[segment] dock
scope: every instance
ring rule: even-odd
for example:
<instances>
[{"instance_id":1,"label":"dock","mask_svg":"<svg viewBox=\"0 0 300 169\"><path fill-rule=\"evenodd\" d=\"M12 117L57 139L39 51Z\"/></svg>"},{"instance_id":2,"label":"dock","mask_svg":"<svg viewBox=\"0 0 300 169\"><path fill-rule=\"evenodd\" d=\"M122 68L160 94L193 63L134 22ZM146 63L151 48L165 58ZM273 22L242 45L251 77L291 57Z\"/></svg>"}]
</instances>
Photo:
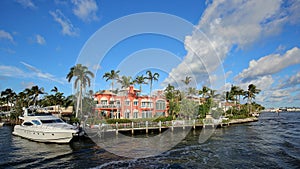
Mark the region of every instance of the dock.
<instances>
[{"instance_id":1,"label":"dock","mask_svg":"<svg viewBox=\"0 0 300 169\"><path fill-rule=\"evenodd\" d=\"M205 128L217 128L226 127L231 125L245 123L258 121L258 119L256 118L246 118L244 119L234 119L227 121L229 122L212 121L208 121L210 122L203 120L202 122L195 120L176 120L163 122L159 121L160 122L147 122L149 121L143 122L120 123L116 122L115 124L103 124L95 125L88 127L84 127L84 130L88 133L114 133L117 135L120 133L126 133L134 135L134 134L141 133L160 133L169 129L173 132L173 131L184 130L188 130L193 129L193 130Z\"/></svg>"}]
</instances>

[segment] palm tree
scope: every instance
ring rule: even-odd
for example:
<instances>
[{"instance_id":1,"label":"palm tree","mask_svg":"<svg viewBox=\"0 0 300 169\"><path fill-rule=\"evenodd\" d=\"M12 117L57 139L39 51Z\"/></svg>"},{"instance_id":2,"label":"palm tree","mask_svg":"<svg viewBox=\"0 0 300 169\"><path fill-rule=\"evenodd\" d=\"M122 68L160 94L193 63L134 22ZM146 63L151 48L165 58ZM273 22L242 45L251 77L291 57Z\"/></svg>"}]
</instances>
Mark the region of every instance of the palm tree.
<instances>
[{"instance_id":1,"label":"palm tree","mask_svg":"<svg viewBox=\"0 0 300 169\"><path fill-rule=\"evenodd\" d=\"M249 113L251 113L251 108L252 100L255 99L256 94L259 94L261 90L256 88L257 87L253 84L251 84L248 86L248 90L244 92L244 99L248 98L246 99L248 99L247 103L248 101L248 106L250 106L249 109Z\"/></svg>"},{"instance_id":2,"label":"palm tree","mask_svg":"<svg viewBox=\"0 0 300 169\"><path fill-rule=\"evenodd\" d=\"M113 92L114 88L113 90L114 85L114 81L118 79L119 77L119 75L120 71L118 70L119 71L111 70L111 72L106 72L103 76L102 78L106 78L106 81L111 80L112 81L111 84L112 89L111 89Z\"/></svg>"},{"instance_id":3,"label":"palm tree","mask_svg":"<svg viewBox=\"0 0 300 169\"><path fill-rule=\"evenodd\" d=\"M38 99L38 97L40 94L44 94L44 88L40 88L36 85L37 86L32 86L31 91L33 95L33 98L34 106L36 106L36 103Z\"/></svg>"},{"instance_id":4,"label":"palm tree","mask_svg":"<svg viewBox=\"0 0 300 169\"><path fill-rule=\"evenodd\" d=\"M58 92L58 89L55 85L53 89L51 89L51 92L55 92L54 93Z\"/></svg>"},{"instance_id":5,"label":"palm tree","mask_svg":"<svg viewBox=\"0 0 300 169\"><path fill-rule=\"evenodd\" d=\"M79 102L80 100L80 110L82 115L82 97L83 89L87 88L86 87L86 86L90 86L91 82L91 78L94 78L94 74L90 71L89 71L87 67L82 65L83 64L76 64L76 65L71 68L70 67L70 71L67 75L68 82L70 82L71 81L73 77L77 77L76 78L74 82L74 86L76 90L77 89L79 85L78 101L77 99L76 117L75 115L76 119L78 116Z\"/></svg>"},{"instance_id":6,"label":"palm tree","mask_svg":"<svg viewBox=\"0 0 300 169\"><path fill-rule=\"evenodd\" d=\"M118 82L121 84L121 88L128 88L131 84L132 86L133 82L131 76L122 76L119 80L118 78Z\"/></svg>"},{"instance_id":7,"label":"palm tree","mask_svg":"<svg viewBox=\"0 0 300 169\"><path fill-rule=\"evenodd\" d=\"M134 83L135 83L139 85L140 85L140 93L142 93L142 84L147 84L146 80L145 82L146 76L145 78L142 74L141 76L137 76L134 81Z\"/></svg>"},{"instance_id":8,"label":"palm tree","mask_svg":"<svg viewBox=\"0 0 300 169\"><path fill-rule=\"evenodd\" d=\"M1 97L5 98L3 99L6 100L7 106L6 107L6 111L8 111L9 103L12 103L13 96L14 98L16 95L15 91L14 93L12 89L8 88L6 90L1 92Z\"/></svg>"},{"instance_id":9,"label":"palm tree","mask_svg":"<svg viewBox=\"0 0 300 169\"><path fill-rule=\"evenodd\" d=\"M191 77L190 76L186 76L184 80L181 81L186 85L188 85L191 81Z\"/></svg>"},{"instance_id":10,"label":"palm tree","mask_svg":"<svg viewBox=\"0 0 300 169\"><path fill-rule=\"evenodd\" d=\"M152 95L152 89L153 81L158 81L159 75L158 73L151 74L153 73L149 70L145 73L149 76L145 78L148 79L150 82L150 98Z\"/></svg>"},{"instance_id":11,"label":"palm tree","mask_svg":"<svg viewBox=\"0 0 300 169\"><path fill-rule=\"evenodd\" d=\"M241 89L237 86L232 85L230 91L232 96L236 98L234 99L235 101L235 106L237 106L237 101L238 99L237 98L240 90Z\"/></svg>"},{"instance_id":12,"label":"palm tree","mask_svg":"<svg viewBox=\"0 0 300 169\"><path fill-rule=\"evenodd\" d=\"M204 99L205 99L207 94L208 94L208 93L210 89L208 87L204 86L203 86L201 90L198 91L198 94L203 96L201 97Z\"/></svg>"},{"instance_id":13,"label":"palm tree","mask_svg":"<svg viewBox=\"0 0 300 169\"><path fill-rule=\"evenodd\" d=\"M197 94L197 92L196 88L192 87L189 87L187 92L188 96L192 96Z\"/></svg>"}]
</instances>

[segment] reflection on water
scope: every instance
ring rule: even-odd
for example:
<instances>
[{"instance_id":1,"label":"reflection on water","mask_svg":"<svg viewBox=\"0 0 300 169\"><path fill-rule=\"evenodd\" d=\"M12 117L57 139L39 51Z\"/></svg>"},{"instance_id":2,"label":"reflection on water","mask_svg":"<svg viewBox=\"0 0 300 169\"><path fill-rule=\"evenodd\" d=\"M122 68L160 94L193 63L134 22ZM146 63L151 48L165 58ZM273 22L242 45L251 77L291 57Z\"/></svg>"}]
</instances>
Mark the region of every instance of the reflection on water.
<instances>
[{"instance_id":1,"label":"reflection on water","mask_svg":"<svg viewBox=\"0 0 300 169\"><path fill-rule=\"evenodd\" d=\"M89 139L82 139L76 140L68 144L47 144L34 142L18 137L10 135L12 128L8 126L0 128L0 168L104 168L300 168L300 113L280 113L278 117L276 113L263 113L260 117L259 121L241 125L235 125L225 128L215 130L212 136L206 141L200 144L199 137L201 134L201 130L192 131L177 145L170 150L158 155L145 158L138 158L138 154L146 153L144 150L140 151L142 146L147 146L150 153L155 153L159 150L163 150L165 143L177 137L172 133L164 140L159 140L160 137L155 138L153 142L148 142L142 139L137 140L137 137L147 137L147 135L138 135L134 137L126 137L125 141L120 134L116 140L110 143L106 139L107 147L115 148L117 143L121 147L120 152L127 153L136 153L137 157L133 158L120 157L107 151ZM132 146L130 150L127 147Z\"/></svg>"}]
</instances>

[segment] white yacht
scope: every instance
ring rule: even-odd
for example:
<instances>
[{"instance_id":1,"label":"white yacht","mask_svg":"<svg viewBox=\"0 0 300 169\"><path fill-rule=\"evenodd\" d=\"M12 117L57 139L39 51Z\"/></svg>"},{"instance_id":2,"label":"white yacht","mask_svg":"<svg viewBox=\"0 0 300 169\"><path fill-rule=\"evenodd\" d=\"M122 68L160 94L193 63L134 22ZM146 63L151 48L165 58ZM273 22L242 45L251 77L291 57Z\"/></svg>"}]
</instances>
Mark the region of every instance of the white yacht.
<instances>
[{"instance_id":1,"label":"white yacht","mask_svg":"<svg viewBox=\"0 0 300 169\"><path fill-rule=\"evenodd\" d=\"M73 136L77 135L79 131L77 127L71 125L66 123L61 119L52 115L53 114L38 111L34 108L26 108L28 109L24 109L24 111L23 116L18 117L24 121L21 125L16 125L14 128L13 134L19 136L35 141L41 142L60 143L69 143L73 137Z\"/></svg>"}]
</instances>

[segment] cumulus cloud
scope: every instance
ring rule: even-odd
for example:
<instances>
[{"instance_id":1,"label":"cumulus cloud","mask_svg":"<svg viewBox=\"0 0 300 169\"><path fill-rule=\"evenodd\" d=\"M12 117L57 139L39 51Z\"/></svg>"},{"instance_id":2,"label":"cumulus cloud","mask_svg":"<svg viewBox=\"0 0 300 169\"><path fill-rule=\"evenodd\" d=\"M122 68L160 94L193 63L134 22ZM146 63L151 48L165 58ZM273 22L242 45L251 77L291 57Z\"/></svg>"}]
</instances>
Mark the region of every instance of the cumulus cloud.
<instances>
[{"instance_id":1,"label":"cumulus cloud","mask_svg":"<svg viewBox=\"0 0 300 169\"><path fill-rule=\"evenodd\" d=\"M296 86L300 84L300 72L299 72L294 75L288 78L289 79L285 81L280 84L278 88L281 88L282 89Z\"/></svg>"},{"instance_id":2,"label":"cumulus cloud","mask_svg":"<svg viewBox=\"0 0 300 169\"><path fill-rule=\"evenodd\" d=\"M84 21L87 22L95 20L98 20L97 14L98 8L97 4L95 0L72 0L72 2L74 5L73 13L79 18Z\"/></svg>"},{"instance_id":3,"label":"cumulus cloud","mask_svg":"<svg viewBox=\"0 0 300 169\"><path fill-rule=\"evenodd\" d=\"M62 31L61 31L63 35L73 36L77 36L78 34L79 29L73 26L73 25L69 19L59 10L58 9L55 11L51 11L49 12L52 16L56 22L57 22L61 25L62 29Z\"/></svg>"},{"instance_id":4,"label":"cumulus cloud","mask_svg":"<svg viewBox=\"0 0 300 169\"><path fill-rule=\"evenodd\" d=\"M20 4L25 8L29 8L33 9L36 8L35 4L30 0L16 0L16 2Z\"/></svg>"},{"instance_id":5,"label":"cumulus cloud","mask_svg":"<svg viewBox=\"0 0 300 169\"><path fill-rule=\"evenodd\" d=\"M13 43L14 41L13 37L10 33L3 30L0 30L0 39L8 40Z\"/></svg>"},{"instance_id":6,"label":"cumulus cloud","mask_svg":"<svg viewBox=\"0 0 300 169\"><path fill-rule=\"evenodd\" d=\"M187 54L179 65L171 71L168 78L166 78L163 84L165 85L169 83L173 84L176 81L171 77L184 77L191 73L195 76L198 83L209 77L211 72L218 70L229 52L233 46L243 49L248 45L252 44L263 36L269 36L279 32L284 24L287 23L290 16L286 14L286 9L281 9L282 1L278 0L267 0L263 1L251 0L246 1L215 1L208 5L201 18L192 35L186 37L185 42L185 47L187 51ZM188 65L190 71L188 71L185 65Z\"/></svg>"},{"instance_id":7,"label":"cumulus cloud","mask_svg":"<svg viewBox=\"0 0 300 169\"><path fill-rule=\"evenodd\" d=\"M254 60L250 61L249 66L248 68L243 70L235 79L236 80L248 81L250 79L254 79L260 76L271 75L280 71L287 67L300 63L300 50L298 47L294 47L282 55L278 54L273 54L262 57L256 61L257 60Z\"/></svg>"}]
</instances>

